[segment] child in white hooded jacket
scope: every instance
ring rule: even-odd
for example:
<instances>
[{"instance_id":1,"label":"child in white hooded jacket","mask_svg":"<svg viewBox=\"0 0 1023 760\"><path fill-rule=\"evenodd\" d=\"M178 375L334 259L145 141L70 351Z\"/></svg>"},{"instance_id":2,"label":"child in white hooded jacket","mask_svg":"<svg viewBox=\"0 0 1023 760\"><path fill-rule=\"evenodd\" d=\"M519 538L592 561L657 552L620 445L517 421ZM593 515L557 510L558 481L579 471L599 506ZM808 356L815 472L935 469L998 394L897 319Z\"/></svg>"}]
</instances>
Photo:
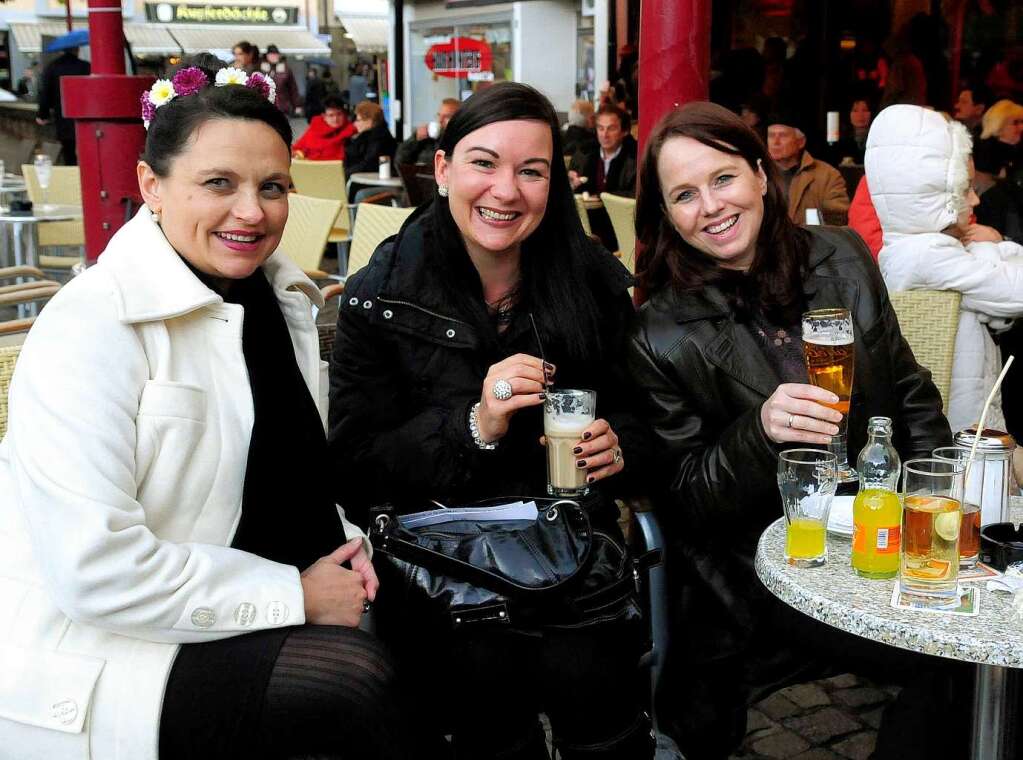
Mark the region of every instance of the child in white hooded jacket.
<instances>
[{"instance_id":1,"label":"child in white hooded jacket","mask_svg":"<svg viewBox=\"0 0 1023 760\"><path fill-rule=\"evenodd\" d=\"M972 210L979 202L972 185L974 172L971 140L966 128L937 112L912 105L892 105L881 112L870 127L864 164L871 197L883 230L883 244L878 261L889 292L918 289L958 291L962 296L947 417L953 432L977 424L984 403L1001 369L1001 357L989 331L1005 330L1016 317L1023 316L1023 246L1004 240L996 230L971 223ZM999 396L995 397L986 422L987 427L1006 429Z\"/></svg>"}]
</instances>

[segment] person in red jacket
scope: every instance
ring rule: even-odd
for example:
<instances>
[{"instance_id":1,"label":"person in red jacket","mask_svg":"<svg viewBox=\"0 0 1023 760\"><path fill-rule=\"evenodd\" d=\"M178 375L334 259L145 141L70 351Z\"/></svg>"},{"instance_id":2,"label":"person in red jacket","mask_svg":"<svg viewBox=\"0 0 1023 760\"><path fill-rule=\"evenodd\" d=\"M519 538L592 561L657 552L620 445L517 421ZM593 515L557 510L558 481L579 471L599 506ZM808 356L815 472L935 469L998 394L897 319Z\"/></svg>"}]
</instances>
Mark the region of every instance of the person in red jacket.
<instances>
[{"instance_id":1,"label":"person in red jacket","mask_svg":"<svg viewBox=\"0 0 1023 760\"><path fill-rule=\"evenodd\" d=\"M848 212L848 225L860 235L866 243L875 262L878 258L879 252L883 244L881 225L871 199L865 176L860 181L857 187Z\"/></svg>"},{"instance_id":2,"label":"person in red jacket","mask_svg":"<svg viewBox=\"0 0 1023 760\"><path fill-rule=\"evenodd\" d=\"M323 99L324 113L313 117L306 131L292 146L292 153L294 158L313 160L345 160L345 142L357 132L354 124L349 120L340 96L332 94Z\"/></svg>"}]
</instances>

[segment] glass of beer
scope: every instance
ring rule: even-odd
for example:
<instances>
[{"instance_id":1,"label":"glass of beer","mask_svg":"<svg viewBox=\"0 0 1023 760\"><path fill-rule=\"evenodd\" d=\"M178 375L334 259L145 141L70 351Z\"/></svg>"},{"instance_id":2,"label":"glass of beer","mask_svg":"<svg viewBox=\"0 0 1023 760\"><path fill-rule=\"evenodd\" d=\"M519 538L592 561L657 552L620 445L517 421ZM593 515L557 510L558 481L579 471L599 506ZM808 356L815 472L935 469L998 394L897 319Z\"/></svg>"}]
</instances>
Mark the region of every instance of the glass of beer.
<instances>
[{"instance_id":1,"label":"glass of beer","mask_svg":"<svg viewBox=\"0 0 1023 760\"><path fill-rule=\"evenodd\" d=\"M959 536L962 519L963 464L931 458L907 461L903 468L903 516L900 573L900 592L922 605L937 608L958 607Z\"/></svg>"},{"instance_id":2,"label":"glass of beer","mask_svg":"<svg viewBox=\"0 0 1023 760\"><path fill-rule=\"evenodd\" d=\"M966 467L970 451L967 447L949 446L935 449L932 454L935 459L956 463L963 467L965 480L962 503L962 519L959 538L959 570L970 570L975 568L979 559L981 516L980 505L984 481L985 460L981 457L976 458L970 468Z\"/></svg>"},{"instance_id":3,"label":"glass of beer","mask_svg":"<svg viewBox=\"0 0 1023 760\"><path fill-rule=\"evenodd\" d=\"M838 424L839 433L833 437L828 449L837 456L838 478L840 483L855 482L858 475L848 462L847 441L848 418L854 371L854 340L853 323L849 310L841 308L810 311L802 315L802 336L804 355L810 383L835 394L839 398L836 404L824 404L838 411L844 416Z\"/></svg>"},{"instance_id":4,"label":"glass of beer","mask_svg":"<svg viewBox=\"0 0 1023 760\"><path fill-rule=\"evenodd\" d=\"M794 449L780 452L777 477L786 523L785 559L788 564L803 568L819 567L827 562L826 527L831 506L837 487L837 458L834 453L813 449Z\"/></svg>"},{"instance_id":5,"label":"glass of beer","mask_svg":"<svg viewBox=\"0 0 1023 760\"><path fill-rule=\"evenodd\" d=\"M560 497L571 497L585 495L589 490L586 480L588 473L586 469L578 467L574 450L581 443L583 431L595 420L596 392L591 390L569 389L548 389L544 404L544 431L546 438L548 473L548 494Z\"/></svg>"}]
</instances>

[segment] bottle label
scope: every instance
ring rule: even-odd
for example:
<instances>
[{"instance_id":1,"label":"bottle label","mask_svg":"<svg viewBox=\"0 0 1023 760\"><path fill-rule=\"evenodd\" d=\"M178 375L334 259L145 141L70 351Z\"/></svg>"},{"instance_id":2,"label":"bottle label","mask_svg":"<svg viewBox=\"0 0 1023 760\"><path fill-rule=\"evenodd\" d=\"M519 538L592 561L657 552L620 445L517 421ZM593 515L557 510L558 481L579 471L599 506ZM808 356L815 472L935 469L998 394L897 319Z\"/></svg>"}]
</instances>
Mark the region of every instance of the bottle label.
<instances>
[{"instance_id":1,"label":"bottle label","mask_svg":"<svg viewBox=\"0 0 1023 760\"><path fill-rule=\"evenodd\" d=\"M901 526L896 525L876 529L875 551L879 554L894 554L899 552L901 541ZM867 544L868 530L861 524L854 524L852 551L858 553L865 553L869 550Z\"/></svg>"}]
</instances>

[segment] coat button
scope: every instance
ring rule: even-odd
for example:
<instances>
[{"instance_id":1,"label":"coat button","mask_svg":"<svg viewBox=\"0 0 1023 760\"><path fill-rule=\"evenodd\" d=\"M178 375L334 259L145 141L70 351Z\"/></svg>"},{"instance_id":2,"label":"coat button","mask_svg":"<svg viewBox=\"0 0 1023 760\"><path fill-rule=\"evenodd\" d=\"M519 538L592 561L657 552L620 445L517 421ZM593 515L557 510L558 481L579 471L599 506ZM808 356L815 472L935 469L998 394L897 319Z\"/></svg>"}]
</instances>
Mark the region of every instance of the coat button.
<instances>
[{"instance_id":1,"label":"coat button","mask_svg":"<svg viewBox=\"0 0 1023 760\"><path fill-rule=\"evenodd\" d=\"M256 621L256 605L246 602L239 605L236 609L234 615L236 624L242 627L249 627Z\"/></svg>"},{"instance_id":2,"label":"coat button","mask_svg":"<svg viewBox=\"0 0 1023 760\"><path fill-rule=\"evenodd\" d=\"M64 699L52 705L51 710L51 717L63 725L69 725L75 722L78 714L78 707L76 701L71 699Z\"/></svg>"},{"instance_id":3,"label":"coat button","mask_svg":"<svg viewBox=\"0 0 1023 760\"><path fill-rule=\"evenodd\" d=\"M455 337L456 333L454 329L449 329L446 331L446 335L449 339Z\"/></svg>"},{"instance_id":4,"label":"coat button","mask_svg":"<svg viewBox=\"0 0 1023 760\"><path fill-rule=\"evenodd\" d=\"M213 610L207 607L195 608L191 615L191 621L194 626L201 628L210 628L215 623L215 614Z\"/></svg>"},{"instance_id":5,"label":"coat button","mask_svg":"<svg viewBox=\"0 0 1023 760\"><path fill-rule=\"evenodd\" d=\"M349 305L353 306L357 306L359 303L359 299L356 297L351 297L349 301Z\"/></svg>"},{"instance_id":6,"label":"coat button","mask_svg":"<svg viewBox=\"0 0 1023 760\"><path fill-rule=\"evenodd\" d=\"M287 621L289 611L286 604L280 601L274 601L269 604L267 611L267 621L272 626L278 626L282 625Z\"/></svg>"},{"instance_id":7,"label":"coat button","mask_svg":"<svg viewBox=\"0 0 1023 760\"><path fill-rule=\"evenodd\" d=\"M383 311L383 317L386 319L391 319L393 316L393 312L388 309Z\"/></svg>"},{"instance_id":8,"label":"coat button","mask_svg":"<svg viewBox=\"0 0 1023 760\"><path fill-rule=\"evenodd\" d=\"M363 308L369 310L372 306L372 301L367 299L362 304Z\"/></svg>"}]
</instances>

